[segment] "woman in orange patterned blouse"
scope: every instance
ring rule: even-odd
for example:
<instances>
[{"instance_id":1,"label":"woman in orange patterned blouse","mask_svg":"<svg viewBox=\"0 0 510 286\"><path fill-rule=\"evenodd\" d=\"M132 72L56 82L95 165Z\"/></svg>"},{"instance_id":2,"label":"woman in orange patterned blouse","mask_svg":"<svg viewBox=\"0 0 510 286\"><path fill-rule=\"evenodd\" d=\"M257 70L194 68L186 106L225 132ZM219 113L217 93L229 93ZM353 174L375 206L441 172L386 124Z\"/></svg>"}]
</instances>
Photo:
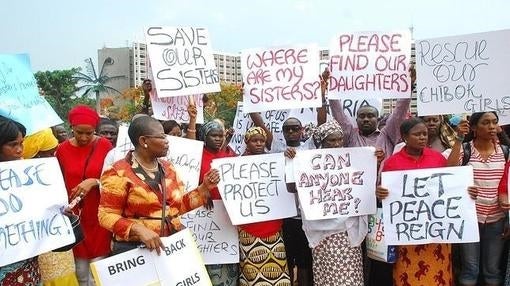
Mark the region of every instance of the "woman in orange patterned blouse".
<instances>
[{"instance_id":1,"label":"woman in orange patterned blouse","mask_svg":"<svg viewBox=\"0 0 510 286\"><path fill-rule=\"evenodd\" d=\"M167 161L157 158L165 157L168 150L168 142L162 126L156 119L145 116L136 119L132 122L128 130L128 134L136 150L127 154L126 158L116 162L112 167L104 171L101 181L101 197L98 214L100 225L114 233L113 253L117 254L134 248L142 242L150 250L156 250L158 254L164 246L159 237L168 236L182 229L179 216L206 203L210 196L209 192L219 181L219 173L213 169L205 175L203 183L196 189L185 194L182 181L177 177L174 167ZM164 209L163 206L162 201L166 201Z\"/></svg>"}]
</instances>

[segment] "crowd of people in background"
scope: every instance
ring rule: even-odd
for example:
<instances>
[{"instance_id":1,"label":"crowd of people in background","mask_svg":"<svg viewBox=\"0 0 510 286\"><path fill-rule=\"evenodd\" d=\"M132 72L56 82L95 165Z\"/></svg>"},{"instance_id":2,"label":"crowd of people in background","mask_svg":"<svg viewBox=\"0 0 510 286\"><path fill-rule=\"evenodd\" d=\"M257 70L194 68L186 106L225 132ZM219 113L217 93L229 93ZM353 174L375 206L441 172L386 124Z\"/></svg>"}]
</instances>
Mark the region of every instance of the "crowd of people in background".
<instances>
[{"instance_id":1,"label":"crowd of people in background","mask_svg":"<svg viewBox=\"0 0 510 286\"><path fill-rule=\"evenodd\" d=\"M207 269L213 285L221 286L240 285L316 286L335 285L404 285L510 285L510 272L507 268L508 244L505 240L509 224L508 211L510 207L507 188L509 139L495 112L483 112L470 115L469 119L458 116L436 116L414 117L409 115L410 99L399 99L392 114L380 115L375 107L363 106L358 109L354 125L345 114L340 100L324 100L323 106L317 110L317 123L305 126L296 118L289 118L282 124L284 143L275 140L258 113L249 114L254 124L244 135L246 150L242 156L281 152L291 159L300 151L309 149L375 146L379 172L452 166L471 165L474 171L474 183L465 194L475 201L481 242L460 244L428 244L397 247L397 262L393 264L367 258L364 240L368 230L367 216L310 221L301 216L242 225L238 225L240 254L240 264L208 265ZM224 121L217 119L196 125L197 108L191 103L188 109L190 122L184 126L174 121L159 122L151 117L150 101L146 97L141 108L129 125L128 135L134 147L124 158L116 158L116 143L119 130L118 122L100 116L88 106L76 106L69 112L67 124L53 127L27 136L24 126L8 118L0 117L0 162L15 160L55 156L59 162L70 202L75 202L75 207L66 211L79 213L85 238L70 251L48 253L0 268L0 285L95 285L89 268L90 263L134 248L142 244L148 249L159 253L163 246L161 239L183 229L178 216L202 206L212 208L212 201L221 199L217 186L221 176L211 165L213 159L238 156L227 146L231 135ZM167 135L203 141L204 147L198 188L184 194L184 187L171 163L164 159L169 147ZM376 194L380 204L391 191L378 184ZM326 71L321 77L322 93L326 93L328 75ZM288 182L287 191L296 193L296 185ZM144 80L144 88L150 90L152 82ZM428 265L427 271L416 275L424 264ZM328 119L328 108L333 118Z\"/></svg>"}]
</instances>

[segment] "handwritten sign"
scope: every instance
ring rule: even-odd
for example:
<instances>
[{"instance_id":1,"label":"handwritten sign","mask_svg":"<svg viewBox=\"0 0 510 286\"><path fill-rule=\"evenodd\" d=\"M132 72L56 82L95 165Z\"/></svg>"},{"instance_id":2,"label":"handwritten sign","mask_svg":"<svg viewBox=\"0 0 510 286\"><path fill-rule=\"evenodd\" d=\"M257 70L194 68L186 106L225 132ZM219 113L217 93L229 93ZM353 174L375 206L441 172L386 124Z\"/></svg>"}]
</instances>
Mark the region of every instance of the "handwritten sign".
<instances>
[{"instance_id":1,"label":"handwritten sign","mask_svg":"<svg viewBox=\"0 0 510 286\"><path fill-rule=\"evenodd\" d=\"M377 260L390 263L395 263L396 261L397 255L395 246L388 246L385 240L382 208L377 208L376 215L368 215L368 231L367 235L365 239L367 254L368 257Z\"/></svg>"},{"instance_id":2,"label":"handwritten sign","mask_svg":"<svg viewBox=\"0 0 510 286\"><path fill-rule=\"evenodd\" d=\"M65 185L61 173L58 162L55 158L46 158L42 159L35 159L4 162L0 163L0 267L32 257L72 243L75 239L69 219L61 213L60 208L67 204L68 200Z\"/></svg>"},{"instance_id":3,"label":"handwritten sign","mask_svg":"<svg viewBox=\"0 0 510 286\"><path fill-rule=\"evenodd\" d=\"M300 203L306 219L315 220L342 217L350 217L376 213L375 184L377 176L375 151L374 147L357 147L355 148L338 148L298 151L294 160L294 175Z\"/></svg>"},{"instance_id":4,"label":"handwritten sign","mask_svg":"<svg viewBox=\"0 0 510 286\"><path fill-rule=\"evenodd\" d=\"M117 161L125 157L125 156L130 150L134 150L134 147L128 135L128 132L129 126L122 123L119 127L117 141L116 140L115 157L115 161Z\"/></svg>"},{"instance_id":5,"label":"handwritten sign","mask_svg":"<svg viewBox=\"0 0 510 286\"><path fill-rule=\"evenodd\" d=\"M219 76L213 57L209 34L207 30L203 28L183 27L151 27L146 30L145 36L151 65L152 74L154 77L158 98L216 92L220 91Z\"/></svg>"},{"instance_id":6,"label":"handwritten sign","mask_svg":"<svg viewBox=\"0 0 510 286\"><path fill-rule=\"evenodd\" d=\"M174 120L180 123L189 123L189 115L187 110L189 103L189 96L184 96L161 98L157 97L155 93L151 93L151 100L153 112L154 113L153 117L159 120ZM193 95L194 101L196 105L197 111L196 123L200 124L204 123L203 109L204 107L202 97L202 95Z\"/></svg>"},{"instance_id":7,"label":"handwritten sign","mask_svg":"<svg viewBox=\"0 0 510 286\"><path fill-rule=\"evenodd\" d=\"M364 97L393 98L410 98L411 88L409 70L411 47L411 36L409 31L399 31L397 32L365 32L342 34L332 39L330 46L329 68L331 73L328 97L332 99Z\"/></svg>"},{"instance_id":8,"label":"handwritten sign","mask_svg":"<svg viewBox=\"0 0 510 286\"><path fill-rule=\"evenodd\" d=\"M265 221L296 216L297 212L294 202L294 194L287 192L284 177L284 157L282 153L270 154L217 159L213 160L212 167L219 170L220 176L219 191L228 213L231 220L234 225Z\"/></svg>"},{"instance_id":9,"label":"handwritten sign","mask_svg":"<svg viewBox=\"0 0 510 286\"><path fill-rule=\"evenodd\" d=\"M239 241L237 228L231 223L224 205L221 200L214 200L214 209L208 210L203 207L187 213L181 216L181 223L193 232L193 236L197 244L206 265L213 264L230 264L239 262Z\"/></svg>"},{"instance_id":10,"label":"handwritten sign","mask_svg":"<svg viewBox=\"0 0 510 286\"><path fill-rule=\"evenodd\" d=\"M358 97L356 98L346 98L342 97L342 106L345 114L350 120L353 125L357 126L356 118L357 110L362 107L369 105L375 107L380 115L383 111L383 102L382 98L369 97L367 98ZM321 60L319 64L319 75L325 70L329 70L329 61ZM316 123L317 116L315 110L316 109L311 109L314 113L310 122ZM332 118L331 109L327 109L328 115L328 119ZM326 90L326 98L329 99L328 93Z\"/></svg>"},{"instance_id":11,"label":"handwritten sign","mask_svg":"<svg viewBox=\"0 0 510 286\"><path fill-rule=\"evenodd\" d=\"M287 146L282 132L283 123L290 117L297 118L302 124L304 126L310 123L317 124L317 113L315 108L296 108L298 109L280 110L271 110L260 113L266 127L273 133L273 146ZM243 113L243 103L238 101L236 113L233 123L234 134L229 144L230 148L237 154L240 155L244 153L246 146L244 142L244 135L248 129L254 125L248 113ZM358 109L363 106L370 105L376 107L381 113L382 109L382 100L377 98L360 99L343 99L343 108L345 113L350 119L353 124L356 124L356 114ZM332 118L331 114L328 112L328 118Z\"/></svg>"},{"instance_id":12,"label":"handwritten sign","mask_svg":"<svg viewBox=\"0 0 510 286\"><path fill-rule=\"evenodd\" d=\"M510 55L506 48L510 43L510 30L499 31L422 40L416 42L416 64L418 81L417 82L417 109L419 115L454 114L471 113L485 111L497 111L501 116L510 117L510 87L505 73L510 63Z\"/></svg>"},{"instance_id":13,"label":"handwritten sign","mask_svg":"<svg viewBox=\"0 0 510 286\"><path fill-rule=\"evenodd\" d=\"M17 121L24 125L27 130L27 136L45 128L61 124L62 121L49 104L44 97L39 95L37 83L31 69L30 60L28 54L18 54L12 55L0 54L0 115Z\"/></svg>"},{"instance_id":14,"label":"handwritten sign","mask_svg":"<svg viewBox=\"0 0 510 286\"><path fill-rule=\"evenodd\" d=\"M91 264L91 271L97 286L106 285L150 285L173 286L186 286L190 285L203 286L208 286L212 285L191 233L187 228L169 237L165 237L161 238L165 248L159 256L153 251L138 248L95 262Z\"/></svg>"},{"instance_id":15,"label":"handwritten sign","mask_svg":"<svg viewBox=\"0 0 510 286\"><path fill-rule=\"evenodd\" d=\"M167 158L172 163L176 170L177 174L184 184L186 192L191 191L199 185L199 179L201 164L203 149L203 142L174 136L167 136L170 148L168 149Z\"/></svg>"},{"instance_id":16,"label":"handwritten sign","mask_svg":"<svg viewBox=\"0 0 510 286\"><path fill-rule=\"evenodd\" d=\"M402 171L382 172L382 186L389 189L389 196L383 200L383 215L386 242L390 245L408 245L432 243L466 243L479 241L479 235L475 201L470 198L467 192L467 187L473 185L473 171L471 166L464 166L460 167L437 168Z\"/></svg>"},{"instance_id":17,"label":"handwritten sign","mask_svg":"<svg viewBox=\"0 0 510 286\"><path fill-rule=\"evenodd\" d=\"M236 113L233 124L234 134L229 144L229 145L236 154L240 155L244 153L246 146L244 142L244 135L248 129L255 126L248 113L244 113L244 106L242 102L238 102ZM271 110L260 113L265 125L273 135L273 140L285 145L281 127L289 115L289 110Z\"/></svg>"},{"instance_id":18,"label":"handwritten sign","mask_svg":"<svg viewBox=\"0 0 510 286\"><path fill-rule=\"evenodd\" d=\"M244 89L244 102L245 112L256 112L260 111L307 107L319 107L322 103L320 91L320 84L318 76L316 72L319 61L319 54L317 46L313 45L301 46L281 47L269 49L257 49L245 50L241 52L241 70L243 75Z\"/></svg>"}]
</instances>

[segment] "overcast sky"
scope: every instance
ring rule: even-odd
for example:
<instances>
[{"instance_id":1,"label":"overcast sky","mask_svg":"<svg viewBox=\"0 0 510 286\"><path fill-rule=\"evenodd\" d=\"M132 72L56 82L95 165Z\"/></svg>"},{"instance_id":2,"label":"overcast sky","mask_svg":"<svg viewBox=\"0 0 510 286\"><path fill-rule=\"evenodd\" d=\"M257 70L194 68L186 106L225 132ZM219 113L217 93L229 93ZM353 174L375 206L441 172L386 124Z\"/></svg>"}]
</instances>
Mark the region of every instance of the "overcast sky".
<instances>
[{"instance_id":1,"label":"overcast sky","mask_svg":"<svg viewBox=\"0 0 510 286\"><path fill-rule=\"evenodd\" d=\"M207 28L210 33L213 50L236 53L243 49L297 43L316 43L326 48L331 38L340 32L395 30L414 27L414 38L418 39L505 29L510 29L510 1L504 0L483 1L477 0L423 0L419 1L401 0L353 0L349 1L329 0L318 1L304 0L279 0L241 1L227 0L205 1L183 0L90 0L80 1L58 0L12 0L0 10L0 35L2 39L0 53L29 53L34 71L60 69L83 66L85 58L91 57L97 61L97 49L104 47L121 47L129 45L134 41L143 41L143 28L151 25L166 26L191 26Z\"/></svg>"}]
</instances>

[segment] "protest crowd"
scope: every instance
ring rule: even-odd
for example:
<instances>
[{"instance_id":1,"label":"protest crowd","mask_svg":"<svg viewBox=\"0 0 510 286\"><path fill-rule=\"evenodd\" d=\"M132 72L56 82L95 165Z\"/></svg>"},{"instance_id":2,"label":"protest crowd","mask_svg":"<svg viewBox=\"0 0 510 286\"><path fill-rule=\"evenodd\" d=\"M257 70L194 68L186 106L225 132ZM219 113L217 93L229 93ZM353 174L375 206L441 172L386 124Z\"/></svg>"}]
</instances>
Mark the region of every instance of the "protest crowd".
<instances>
[{"instance_id":1,"label":"protest crowd","mask_svg":"<svg viewBox=\"0 0 510 286\"><path fill-rule=\"evenodd\" d=\"M214 68L202 68L210 64L205 51L194 54L195 62L183 62L181 78L149 78L143 81L145 96L130 122L123 123L107 118L87 105L75 105L69 112L65 124L39 124L0 112L0 188L4 191L0 198L0 285L149 285L150 281L168 285L263 286L352 285L383 286L510 285L508 169L510 141L504 112L490 107L485 89L467 90L452 79L454 88L432 87L436 79L426 73L438 66L436 74L454 66L439 63L462 62L471 49L439 55L433 39L420 44L416 66L410 63L410 41L401 33L375 33L364 38L351 34L338 37L338 47L331 49L329 67L319 71L313 46L252 50L243 55L243 102L239 103L234 123L217 119L197 121L199 112L193 94L205 94L218 87ZM163 120L152 102L169 90L185 99L189 121ZM357 108L353 119L347 114L343 99L370 96L395 99L393 112L381 115L380 107L365 104ZM276 126L263 115L269 110L285 110L286 115ZM183 43L189 46L206 45L206 38L200 29L192 30L198 42ZM153 70L162 69L154 56L158 51L149 47ZM413 98L426 107L413 114L410 110ZM489 59L483 50L465 62ZM462 99L461 90L472 95L468 104L454 102ZM469 89L485 85L471 78ZM30 209L39 203L43 210L32 215ZM149 28L148 39L162 28ZM51 196L41 193L52 188ZM242 141L233 142L239 133Z\"/></svg>"}]
</instances>

